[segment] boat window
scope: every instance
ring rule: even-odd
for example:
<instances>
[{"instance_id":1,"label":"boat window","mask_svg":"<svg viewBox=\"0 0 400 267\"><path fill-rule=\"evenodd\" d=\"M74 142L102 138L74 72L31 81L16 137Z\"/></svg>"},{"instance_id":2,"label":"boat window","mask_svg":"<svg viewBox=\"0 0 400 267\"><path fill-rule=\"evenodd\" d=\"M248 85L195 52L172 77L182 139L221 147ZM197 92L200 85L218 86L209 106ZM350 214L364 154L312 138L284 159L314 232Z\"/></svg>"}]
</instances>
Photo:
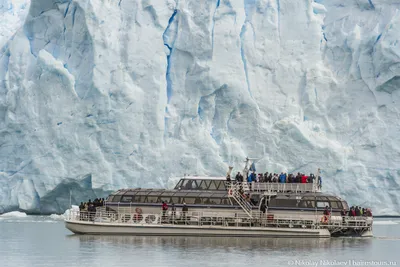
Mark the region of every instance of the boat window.
<instances>
[{"instance_id":1,"label":"boat window","mask_svg":"<svg viewBox=\"0 0 400 267\"><path fill-rule=\"evenodd\" d=\"M216 189L218 190L219 189L225 189L224 182L222 181L215 181L216 185Z\"/></svg>"},{"instance_id":2,"label":"boat window","mask_svg":"<svg viewBox=\"0 0 400 267\"><path fill-rule=\"evenodd\" d=\"M207 185L205 180L198 181L199 183L198 188L196 189L201 190L207 190Z\"/></svg>"},{"instance_id":3,"label":"boat window","mask_svg":"<svg viewBox=\"0 0 400 267\"><path fill-rule=\"evenodd\" d=\"M227 184L227 182L225 181L221 181L220 186L217 188L220 190L227 190L228 189Z\"/></svg>"},{"instance_id":4,"label":"boat window","mask_svg":"<svg viewBox=\"0 0 400 267\"><path fill-rule=\"evenodd\" d=\"M202 204L202 202L201 198L197 197L196 199L195 197L195 201L194 204Z\"/></svg>"},{"instance_id":5,"label":"boat window","mask_svg":"<svg viewBox=\"0 0 400 267\"><path fill-rule=\"evenodd\" d=\"M180 203L179 198L180 197L171 197L170 202L173 203Z\"/></svg>"},{"instance_id":6,"label":"boat window","mask_svg":"<svg viewBox=\"0 0 400 267\"><path fill-rule=\"evenodd\" d=\"M176 184L175 189L182 189L182 186L184 179L182 179Z\"/></svg>"},{"instance_id":7,"label":"boat window","mask_svg":"<svg viewBox=\"0 0 400 267\"><path fill-rule=\"evenodd\" d=\"M187 197L185 197L183 202L185 202L187 204L194 204L195 202L195 198Z\"/></svg>"},{"instance_id":8,"label":"boat window","mask_svg":"<svg viewBox=\"0 0 400 267\"><path fill-rule=\"evenodd\" d=\"M269 207L276 207L276 203L277 203L275 198L271 198L271 199L268 204Z\"/></svg>"},{"instance_id":9,"label":"boat window","mask_svg":"<svg viewBox=\"0 0 400 267\"><path fill-rule=\"evenodd\" d=\"M133 197L131 196L126 196L126 195L122 197L120 201L121 202L132 202Z\"/></svg>"},{"instance_id":10,"label":"boat window","mask_svg":"<svg viewBox=\"0 0 400 267\"><path fill-rule=\"evenodd\" d=\"M347 202L343 201L340 203L342 204L342 208L343 208L347 210L349 210L349 206L348 206Z\"/></svg>"},{"instance_id":11,"label":"boat window","mask_svg":"<svg viewBox=\"0 0 400 267\"><path fill-rule=\"evenodd\" d=\"M221 199L217 198L210 198L210 204L215 205L217 205L221 203Z\"/></svg>"},{"instance_id":12,"label":"boat window","mask_svg":"<svg viewBox=\"0 0 400 267\"><path fill-rule=\"evenodd\" d=\"M307 205L307 201L302 200L301 202L300 200L299 207L305 208L309 207Z\"/></svg>"},{"instance_id":13,"label":"boat window","mask_svg":"<svg viewBox=\"0 0 400 267\"><path fill-rule=\"evenodd\" d=\"M275 204L279 207L297 207L297 202L296 200L286 199L277 199L277 204Z\"/></svg>"},{"instance_id":14,"label":"boat window","mask_svg":"<svg viewBox=\"0 0 400 267\"><path fill-rule=\"evenodd\" d=\"M329 199L327 197L319 196L317 198L318 201L326 201Z\"/></svg>"},{"instance_id":15,"label":"boat window","mask_svg":"<svg viewBox=\"0 0 400 267\"><path fill-rule=\"evenodd\" d=\"M208 205L211 204L210 199L206 197L204 197L203 199L202 197L202 202L204 205Z\"/></svg>"},{"instance_id":16,"label":"boat window","mask_svg":"<svg viewBox=\"0 0 400 267\"><path fill-rule=\"evenodd\" d=\"M311 208L315 208L315 201L313 200L309 201L311 200L307 201L307 207Z\"/></svg>"},{"instance_id":17,"label":"boat window","mask_svg":"<svg viewBox=\"0 0 400 267\"><path fill-rule=\"evenodd\" d=\"M114 197L112 201L113 202L120 202L122 195L118 195L114 196Z\"/></svg>"},{"instance_id":18,"label":"boat window","mask_svg":"<svg viewBox=\"0 0 400 267\"><path fill-rule=\"evenodd\" d=\"M144 202L149 203L157 203L158 201L158 196L147 196L146 201Z\"/></svg>"},{"instance_id":19,"label":"boat window","mask_svg":"<svg viewBox=\"0 0 400 267\"><path fill-rule=\"evenodd\" d=\"M191 180L185 179L182 184L181 189L188 190L194 189L193 188L193 180Z\"/></svg>"},{"instance_id":20,"label":"boat window","mask_svg":"<svg viewBox=\"0 0 400 267\"><path fill-rule=\"evenodd\" d=\"M326 206L330 207L330 206L329 202L325 202L319 201L317 203L317 208L325 208Z\"/></svg>"},{"instance_id":21,"label":"boat window","mask_svg":"<svg viewBox=\"0 0 400 267\"><path fill-rule=\"evenodd\" d=\"M331 201L337 201L339 200L335 197L329 197L327 198Z\"/></svg>"},{"instance_id":22,"label":"boat window","mask_svg":"<svg viewBox=\"0 0 400 267\"><path fill-rule=\"evenodd\" d=\"M139 192L137 195L136 194L133 202L135 202L140 203L144 201L144 197L142 194L141 196Z\"/></svg>"},{"instance_id":23,"label":"boat window","mask_svg":"<svg viewBox=\"0 0 400 267\"><path fill-rule=\"evenodd\" d=\"M331 202L331 206L332 208L343 209L343 207L342 202L338 201L331 201L330 204Z\"/></svg>"},{"instance_id":24,"label":"boat window","mask_svg":"<svg viewBox=\"0 0 400 267\"><path fill-rule=\"evenodd\" d=\"M230 204L228 199L227 198L223 198L221 201L221 204L224 205L229 205Z\"/></svg>"},{"instance_id":25,"label":"boat window","mask_svg":"<svg viewBox=\"0 0 400 267\"><path fill-rule=\"evenodd\" d=\"M217 189L217 185L216 185L215 181L211 181L210 186L207 188L210 190L216 190Z\"/></svg>"}]
</instances>

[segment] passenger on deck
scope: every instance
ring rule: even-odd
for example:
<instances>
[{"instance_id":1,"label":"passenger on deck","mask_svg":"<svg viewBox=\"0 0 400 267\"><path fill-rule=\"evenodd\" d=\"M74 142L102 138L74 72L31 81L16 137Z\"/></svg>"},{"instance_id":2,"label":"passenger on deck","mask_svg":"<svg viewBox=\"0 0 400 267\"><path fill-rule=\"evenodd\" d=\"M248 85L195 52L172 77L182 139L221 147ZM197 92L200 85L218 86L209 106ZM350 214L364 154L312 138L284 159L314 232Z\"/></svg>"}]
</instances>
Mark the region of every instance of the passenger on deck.
<instances>
[{"instance_id":1,"label":"passenger on deck","mask_svg":"<svg viewBox=\"0 0 400 267\"><path fill-rule=\"evenodd\" d=\"M328 206L326 206L323 213L324 215L329 216L330 214L330 212Z\"/></svg>"},{"instance_id":2,"label":"passenger on deck","mask_svg":"<svg viewBox=\"0 0 400 267\"><path fill-rule=\"evenodd\" d=\"M265 200L263 200L260 207L260 211L264 214L266 213L266 207Z\"/></svg>"},{"instance_id":3,"label":"passenger on deck","mask_svg":"<svg viewBox=\"0 0 400 267\"><path fill-rule=\"evenodd\" d=\"M355 210L353 205L350 209L349 214L350 217L355 217L356 215Z\"/></svg>"},{"instance_id":4,"label":"passenger on deck","mask_svg":"<svg viewBox=\"0 0 400 267\"><path fill-rule=\"evenodd\" d=\"M320 176L318 176L318 189L321 190L322 188L322 177Z\"/></svg>"},{"instance_id":5,"label":"passenger on deck","mask_svg":"<svg viewBox=\"0 0 400 267\"><path fill-rule=\"evenodd\" d=\"M285 176L282 171L281 174L279 176L279 183L285 183L285 179L286 181Z\"/></svg>"},{"instance_id":6,"label":"passenger on deck","mask_svg":"<svg viewBox=\"0 0 400 267\"><path fill-rule=\"evenodd\" d=\"M295 182L297 183L301 183L301 175L298 171L297 177L296 175Z\"/></svg>"},{"instance_id":7,"label":"passenger on deck","mask_svg":"<svg viewBox=\"0 0 400 267\"><path fill-rule=\"evenodd\" d=\"M188 207L187 207L185 202L183 202L182 213L182 219L185 223L186 225L186 221L188 212Z\"/></svg>"},{"instance_id":8,"label":"passenger on deck","mask_svg":"<svg viewBox=\"0 0 400 267\"><path fill-rule=\"evenodd\" d=\"M80 216L80 220L82 220L84 215L84 209L85 207L83 202L81 202L79 206Z\"/></svg>"},{"instance_id":9,"label":"passenger on deck","mask_svg":"<svg viewBox=\"0 0 400 267\"><path fill-rule=\"evenodd\" d=\"M166 216L166 215L168 208L168 206L166 202L164 201L162 201L162 214L164 221Z\"/></svg>"},{"instance_id":10,"label":"passenger on deck","mask_svg":"<svg viewBox=\"0 0 400 267\"><path fill-rule=\"evenodd\" d=\"M270 182L268 179L268 172L265 172L264 177L264 182L266 182L266 183Z\"/></svg>"},{"instance_id":11,"label":"passenger on deck","mask_svg":"<svg viewBox=\"0 0 400 267\"><path fill-rule=\"evenodd\" d=\"M95 216L96 209L93 203L91 201L88 206L89 218L92 222L94 220L94 216Z\"/></svg>"},{"instance_id":12,"label":"passenger on deck","mask_svg":"<svg viewBox=\"0 0 400 267\"><path fill-rule=\"evenodd\" d=\"M301 179L301 183L307 183L307 176L304 174L302 174Z\"/></svg>"},{"instance_id":13,"label":"passenger on deck","mask_svg":"<svg viewBox=\"0 0 400 267\"><path fill-rule=\"evenodd\" d=\"M253 173L249 174L247 178L247 182L250 183L252 182L252 174Z\"/></svg>"},{"instance_id":14,"label":"passenger on deck","mask_svg":"<svg viewBox=\"0 0 400 267\"><path fill-rule=\"evenodd\" d=\"M315 179L315 178L314 174L310 173L310 175L308 179L309 181L307 182L311 183L314 183Z\"/></svg>"},{"instance_id":15,"label":"passenger on deck","mask_svg":"<svg viewBox=\"0 0 400 267\"><path fill-rule=\"evenodd\" d=\"M242 181L241 182L240 172L238 172L235 178L236 182L241 183Z\"/></svg>"},{"instance_id":16,"label":"passenger on deck","mask_svg":"<svg viewBox=\"0 0 400 267\"><path fill-rule=\"evenodd\" d=\"M341 215L342 217L347 216L347 213L345 209L342 209L341 211Z\"/></svg>"},{"instance_id":17,"label":"passenger on deck","mask_svg":"<svg viewBox=\"0 0 400 267\"><path fill-rule=\"evenodd\" d=\"M357 217L361 215L360 212L360 210L358 206L356 206L355 209L355 213Z\"/></svg>"},{"instance_id":18,"label":"passenger on deck","mask_svg":"<svg viewBox=\"0 0 400 267\"><path fill-rule=\"evenodd\" d=\"M174 203L171 204L171 208L172 214L171 212L172 217L172 221L175 221L176 215L176 208Z\"/></svg>"},{"instance_id":19,"label":"passenger on deck","mask_svg":"<svg viewBox=\"0 0 400 267\"><path fill-rule=\"evenodd\" d=\"M268 177L268 180L271 184L273 181L273 177L271 172Z\"/></svg>"},{"instance_id":20,"label":"passenger on deck","mask_svg":"<svg viewBox=\"0 0 400 267\"><path fill-rule=\"evenodd\" d=\"M347 215L346 209L343 209L341 210L342 222L345 223L345 218Z\"/></svg>"},{"instance_id":21,"label":"passenger on deck","mask_svg":"<svg viewBox=\"0 0 400 267\"><path fill-rule=\"evenodd\" d=\"M226 180L229 184L231 181L230 175L228 175L226 176Z\"/></svg>"}]
</instances>

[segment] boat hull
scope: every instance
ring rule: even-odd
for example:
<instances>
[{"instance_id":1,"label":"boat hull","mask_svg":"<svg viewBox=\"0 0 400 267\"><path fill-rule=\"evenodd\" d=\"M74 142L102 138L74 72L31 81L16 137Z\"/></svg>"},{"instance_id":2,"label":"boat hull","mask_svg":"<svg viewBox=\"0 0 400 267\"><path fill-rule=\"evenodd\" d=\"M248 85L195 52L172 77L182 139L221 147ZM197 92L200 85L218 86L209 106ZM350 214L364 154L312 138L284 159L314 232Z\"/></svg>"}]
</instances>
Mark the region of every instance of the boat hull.
<instances>
[{"instance_id":1,"label":"boat hull","mask_svg":"<svg viewBox=\"0 0 400 267\"><path fill-rule=\"evenodd\" d=\"M328 238L331 236L329 231L326 229L312 229L290 228L262 227L232 227L209 225L205 226L183 225L141 224L127 225L121 224L73 221L65 221L66 228L76 234L107 235L126 235L149 236L201 236L224 237L228 236L237 237L299 237L322 238Z\"/></svg>"}]
</instances>

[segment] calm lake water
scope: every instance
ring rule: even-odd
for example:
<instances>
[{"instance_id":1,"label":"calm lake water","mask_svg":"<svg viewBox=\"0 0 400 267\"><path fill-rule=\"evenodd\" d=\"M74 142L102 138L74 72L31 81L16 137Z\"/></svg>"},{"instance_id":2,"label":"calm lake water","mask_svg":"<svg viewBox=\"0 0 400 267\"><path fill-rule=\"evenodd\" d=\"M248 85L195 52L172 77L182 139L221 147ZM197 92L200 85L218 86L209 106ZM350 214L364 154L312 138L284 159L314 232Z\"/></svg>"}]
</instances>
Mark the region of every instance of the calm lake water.
<instances>
[{"instance_id":1,"label":"calm lake water","mask_svg":"<svg viewBox=\"0 0 400 267\"><path fill-rule=\"evenodd\" d=\"M188 266L192 267L219 266L355 266L400 266L400 219L377 219L374 223L374 238L341 238L319 239L283 238L260 239L254 238L222 238L156 237L108 236L82 236L74 235L65 229L63 221L51 219L47 216L28 216L24 218L0 218L0 266L109 266Z\"/></svg>"}]
</instances>

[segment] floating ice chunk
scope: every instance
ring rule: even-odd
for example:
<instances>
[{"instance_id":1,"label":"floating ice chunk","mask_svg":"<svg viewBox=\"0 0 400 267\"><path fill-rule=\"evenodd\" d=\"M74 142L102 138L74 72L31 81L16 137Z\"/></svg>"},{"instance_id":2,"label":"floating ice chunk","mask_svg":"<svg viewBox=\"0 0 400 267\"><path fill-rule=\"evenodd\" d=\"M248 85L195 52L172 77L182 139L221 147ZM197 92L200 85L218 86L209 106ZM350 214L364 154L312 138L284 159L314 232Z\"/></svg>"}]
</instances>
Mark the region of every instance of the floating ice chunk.
<instances>
[{"instance_id":1,"label":"floating ice chunk","mask_svg":"<svg viewBox=\"0 0 400 267\"><path fill-rule=\"evenodd\" d=\"M54 220L64 220L65 218L65 217L62 213L61 215L57 214L51 214L49 217Z\"/></svg>"},{"instance_id":2,"label":"floating ice chunk","mask_svg":"<svg viewBox=\"0 0 400 267\"><path fill-rule=\"evenodd\" d=\"M1 215L0 216L0 217L5 218L23 218L29 216L26 213L17 211L13 211L11 212L5 213Z\"/></svg>"}]
</instances>

